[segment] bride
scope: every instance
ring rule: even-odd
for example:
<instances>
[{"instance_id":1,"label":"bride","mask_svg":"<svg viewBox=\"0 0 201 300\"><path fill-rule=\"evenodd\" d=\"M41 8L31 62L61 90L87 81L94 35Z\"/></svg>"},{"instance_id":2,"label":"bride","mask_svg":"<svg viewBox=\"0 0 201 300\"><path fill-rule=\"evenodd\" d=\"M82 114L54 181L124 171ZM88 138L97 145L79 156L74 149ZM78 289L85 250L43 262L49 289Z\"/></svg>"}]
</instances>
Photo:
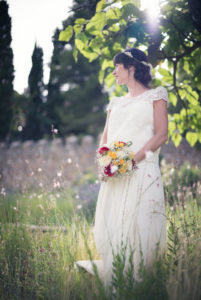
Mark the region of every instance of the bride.
<instances>
[{"instance_id":1,"label":"bride","mask_svg":"<svg viewBox=\"0 0 201 300\"><path fill-rule=\"evenodd\" d=\"M101 260L87 261L76 261L75 268L79 267L94 275L94 263L96 266L99 274L107 289L111 283L115 259L122 249L125 249L124 275L128 271L131 256L134 267L134 276L133 280L141 280L139 271L141 262L148 271L151 267L156 254L163 255L166 245L166 222L164 192L159 165L159 154L161 145L165 143L168 139L168 115L167 111L168 99L168 95L166 89L161 86L154 88L149 87L152 78L151 73L151 66L147 61L147 57L145 53L135 48L131 48L117 54L114 58L114 62L115 68L113 74L115 76L117 84L122 85L126 84L128 88L128 94L124 96L112 98L107 108L107 116L105 126L100 143L100 147L115 141L132 141L132 145L130 148L135 154L135 158L138 168L131 174L133 175L116 178L111 177L108 181L101 182L96 208L94 228L94 237L96 246Z\"/></svg>"}]
</instances>

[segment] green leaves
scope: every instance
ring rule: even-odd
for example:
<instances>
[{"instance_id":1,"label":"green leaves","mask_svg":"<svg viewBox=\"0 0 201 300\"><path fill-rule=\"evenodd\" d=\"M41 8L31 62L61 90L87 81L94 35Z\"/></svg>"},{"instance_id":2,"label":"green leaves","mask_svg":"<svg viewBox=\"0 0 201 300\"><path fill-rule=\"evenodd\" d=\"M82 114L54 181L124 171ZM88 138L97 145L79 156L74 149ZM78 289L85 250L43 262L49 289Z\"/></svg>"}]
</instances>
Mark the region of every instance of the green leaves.
<instances>
[{"instance_id":1,"label":"green leaves","mask_svg":"<svg viewBox=\"0 0 201 300\"><path fill-rule=\"evenodd\" d=\"M172 140L175 146L178 147L182 139L182 137L180 133L178 132L174 132L172 135Z\"/></svg>"},{"instance_id":2,"label":"green leaves","mask_svg":"<svg viewBox=\"0 0 201 300\"><path fill-rule=\"evenodd\" d=\"M170 101L173 105L174 106L176 107L177 103L177 95L176 97L175 93L171 92L169 94L169 99Z\"/></svg>"},{"instance_id":3,"label":"green leaves","mask_svg":"<svg viewBox=\"0 0 201 300\"><path fill-rule=\"evenodd\" d=\"M187 0L182 1L178 0L168 1L161 5L160 25L157 31L151 29L146 12L140 10L140 0L119 0L113 1L102 0L97 3L94 15L91 19L79 18L76 19L73 26L68 26L60 35L59 39L68 42L72 37L76 48L72 54L76 60L78 51L90 61L100 58L99 82L105 84L109 88L116 83L112 74L113 62L112 62L114 55L128 47L134 47L139 48L143 45L149 55L149 60L155 66L159 65L155 72L156 75L155 84L167 87L169 92L170 108L173 118L169 123L169 135L171 136L175 146L179 146L182 137L185 137L190 144L194 146L197 141L201 142L201 138L198 133L201 129L201 109L200 105L201 85L201 68L198 63L201 59L201 48L195 45L201 41L201 36L193 27ZM116 95L123 92L123 87L116 86Z\"/></svg>"},{"instance_id":4,"label":"green leaves","mask_svg":"<svg viewBox=\"0 0 201 300\"><path fill-rule=\"evenodd\" d=\"M90 33L91 34L99 34L101 30L102 32L103 27L106 23L106 18L105 13L101 12L97 12L91 19L87 25L86 27L86 31Z\"/></svg>"},{"instance_id":5,"label":"green leaves","mask_svg":"<svg viewBox=\"0 0 201 300\"><path fill-rule=\"evenodd\" d=\"M194 146L198 139L198 133L194 132L187 132L186 136L186 140L188 141L192 148Z\"/></svg>"},{"instance_id":6,"label":"green leaves","mask_svg":"<svg viewBox=\"0 0 201 300\"><path fill-rule=\"evenodd\" d=\"M110 8L110 9L106 11L106 18L109 19L113 20L114 19L119 19L121 15L121 13L120 9L116 7L117 8Z\"/></svg>"},{"instance_id":7,"label":"green leaves","mask_svg":"<svg viewBox=\"0 0 201 300\"><path fill-rule=\"evenodd\" d=\"M60 32L59 37L59 41L63 41L68 42L71 38L73 34L73 28L70 24L65 30Z\"/></svg>"}]
</instances>

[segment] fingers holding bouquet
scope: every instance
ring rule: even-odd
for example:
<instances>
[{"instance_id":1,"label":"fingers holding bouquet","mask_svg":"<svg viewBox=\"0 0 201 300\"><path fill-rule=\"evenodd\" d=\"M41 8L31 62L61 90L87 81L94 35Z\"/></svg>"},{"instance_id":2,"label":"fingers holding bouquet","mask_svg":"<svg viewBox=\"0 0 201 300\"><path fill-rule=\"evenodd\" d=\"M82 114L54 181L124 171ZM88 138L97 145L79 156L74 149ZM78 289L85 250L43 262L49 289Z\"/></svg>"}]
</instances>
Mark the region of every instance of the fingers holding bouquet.
<instances>
[{"instance_id":1,"label":"fingers holding bouquet","mask_svg":"<svg viewBox=\"0 0 201 300\"><path fill-rule=\"evenodd\" d=\"M135 159L135 155L133 151L129 151L129 147L133 144L132 143L131 141L127 142L119 141L115 141L109 145L105 145L97 150L97 154L96 156L98 164L99 172L99 176L101 181L107 181L109 178L114 177L119 177L125 175L129 175L138 169L137 164Z\"/></svg>"}]
</instances>

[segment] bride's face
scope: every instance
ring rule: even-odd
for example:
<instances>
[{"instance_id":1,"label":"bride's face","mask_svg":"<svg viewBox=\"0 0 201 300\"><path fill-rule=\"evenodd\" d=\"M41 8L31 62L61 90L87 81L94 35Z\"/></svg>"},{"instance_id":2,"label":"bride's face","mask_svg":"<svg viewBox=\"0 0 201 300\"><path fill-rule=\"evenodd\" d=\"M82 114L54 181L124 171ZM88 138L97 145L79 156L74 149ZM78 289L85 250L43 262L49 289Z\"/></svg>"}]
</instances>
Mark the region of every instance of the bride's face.
<instances>
[{"instance_id":1,"label":"bride's face","mask_svg":"<svg viewBox=\"0 0 201 300\"><path fill-rule=\"evenodd\" d=\"M126 69L123 64L117 64L116 63L115 68L113 72L114 77L115 76L117 83L117 84L121 85L123 84L127 84L129 80L130 79L132 78L133 80L133 72L131 72L131 69Z\"/></svg>"}]
</instances>

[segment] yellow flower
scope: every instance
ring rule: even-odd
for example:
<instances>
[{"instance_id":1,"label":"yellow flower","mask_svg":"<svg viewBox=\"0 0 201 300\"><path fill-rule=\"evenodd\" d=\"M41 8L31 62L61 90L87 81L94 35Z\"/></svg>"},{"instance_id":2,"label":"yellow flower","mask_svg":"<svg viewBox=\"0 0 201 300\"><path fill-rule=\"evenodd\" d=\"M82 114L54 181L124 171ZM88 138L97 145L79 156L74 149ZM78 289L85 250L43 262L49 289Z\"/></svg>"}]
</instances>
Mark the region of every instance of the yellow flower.
<instances>
[{"instance_id":1,"label":"yellow flower","mask_svg":"<svg viewBox=\"0 0 201 300\"><path fill-rule=\"evenodd\" d=\"M120 148L124 147L124 143L119 143L119 147L122 147Z\"/></svg>"},{"instance_id":2,"label":"yellow flower","mask_svg":"<svg viewBox=\"0 0 201 300\"><path fill-rule=\"evenodd\" d=\"M109 151L107 155L113 159L115 159L117 156L117 154L113 151Z\"/></svg>"},{"instance_id":3,"label":"yellow flower","mask_svg":"<svg viewBox=\"0 0 201 300\"><path fill-rule=\"evenodd\" d=\"M135 156L134 152L133 151L132 153L131 151L130 156L133 160Z\"/></svg>"},{"instance_id":4,"label":"yellow flower","mask_svg":"<svg viewBox=\"0 0 201 300\"><path fill-rule=\"evenodd\" d=\"M121 173L125 173L126 171L126 169L124 168L120 168L119 171Z\"/></svg>"},{"instance_id":5,"label":"yellow flower","mask_svg":"<svg viewBox=\"0 0 201 300\"><path fill-rule=\"evenodd\" d=\"M114 143L117 148L119 146L119 142L117 141L114 142Z\"/></svg>"},{"instance_id":6,"label":"yellow flower","mask_svg":"<svg viewBox=\"0 0 201 300\"><path fill-rule=\"evenodd\" d=\"M113 165L118 166L118 161L114 161L113 164Z\"/></svg>"}]
</instances>

